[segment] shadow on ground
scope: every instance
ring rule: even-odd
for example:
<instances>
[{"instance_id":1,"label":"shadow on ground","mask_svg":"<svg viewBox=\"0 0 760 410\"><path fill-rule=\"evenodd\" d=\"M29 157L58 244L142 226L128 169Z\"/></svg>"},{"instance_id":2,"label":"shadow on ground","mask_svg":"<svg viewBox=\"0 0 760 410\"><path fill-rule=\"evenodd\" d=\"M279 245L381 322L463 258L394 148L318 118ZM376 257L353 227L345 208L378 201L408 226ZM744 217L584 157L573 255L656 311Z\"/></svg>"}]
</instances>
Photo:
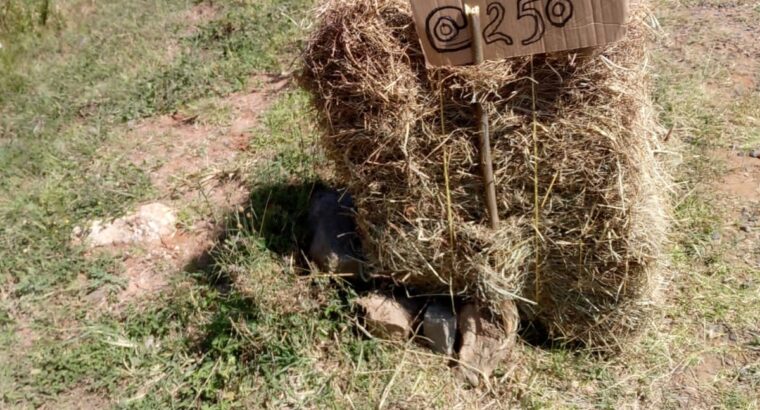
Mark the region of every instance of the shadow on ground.
<instances>
[{"instance_id":1,"label":"shadow on ground","mask_svg":"<svg viewBox=\"0 0 760 410\"><path fill-rule=\"evenodd\" d=\"M307 373L308 351L324 337L351 337L352 329L346 326L353 314L347 300L351 289L328 279L313 280L301 274L305 271L301 249L309 242L308 216L310 197L325 185L316 180L297 184L267 184L252 191L247 206L226 216L225 226L214 248L185 267L187 275L194 279L197 304L191 308L196 316L203 319L188 325L197 329L188 336L188 349L204 362L199 367L208 373L201 376L208 379L199 395L212 401L215 393L245 380L263 381L267 390L276 391L282 388L281 378L292 372Z\"/></svg>"},{"instance_id":2,"label":"shadow on ground","mask_svg":"<svg viewBox=\"0 0 760 410\"><path fill-rule=\"evenodd\" d=\"M253 190L248 199L248 204L238 211L228 214L224 219L224 227L221 231L215 246L197 257L186 266L184 270L191 273L204 272L212 284L225 279L219 277L221 252L230 253L234 249L224 248L229 238L233 236L258 239L265 249L281 257L292 255L302 256L301 250L309 242L311 233L308 228L308 209L311 195L326 185L318 181L310 181L305 183L295 184L270 184ZM251 253L244 249L236 249L244 254Z\"/></svg>"},{"instance_id":3,"label":"shadow on ground","mask_svg":"<svg viewBox=\"0 0 760 410\"><path fill-rule=\"evenodd\" d=\"M313 280L302 274L309 270L303 250L310 243L309 210L311 197L326 186L315 180L297 184L269 184L253 190L246 207L227 216L225 228L215 247L188 267L188 273L212 296L204 309L207 317L193 341L193 350L210 361L238 360L259 377L270 377L274 387L279 379L268 372L286 368L296 368L304 358L301 350L317 342L311 332L321 326L336 330L345 337L365 339L354 326L345 326L355 317L348 300L357 293L379 285L375 283L351 283L336 279ZM560 345L551 340L546 330L540 323L523 320L520 326L520 336L524 343L543 349L568 348L575 351L575 346ZM257 260L270 261L261 273ZM224 383L222 377L217 382Z\"/></svg>"}]
</instances>

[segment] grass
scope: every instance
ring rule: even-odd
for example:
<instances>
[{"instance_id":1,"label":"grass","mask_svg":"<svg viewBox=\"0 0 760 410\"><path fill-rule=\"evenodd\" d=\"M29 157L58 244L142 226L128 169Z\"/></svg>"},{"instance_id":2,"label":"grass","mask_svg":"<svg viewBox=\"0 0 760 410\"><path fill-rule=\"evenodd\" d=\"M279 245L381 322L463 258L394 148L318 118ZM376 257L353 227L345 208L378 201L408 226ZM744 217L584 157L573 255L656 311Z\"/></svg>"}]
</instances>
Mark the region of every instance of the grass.
<instances>
[{"instance_id":1,"label":"grass","mask_svg":"<svg viewBox=\"0 0 760 410\"><path fill-rule=\"evenodd\" d=\"M359 408L486 407L566 408L679 407L758 408L760 272L737 259L733 243L713 240L734 217L710 184L724 169L709 152L730 147L749 149L760 143L758 93L727 94L731 57L716 46L720 27L695 23L689 10L721 3L658 1L658 14L665 33L692 35L693 42L679 51L660 45L654 57L656 102L679 144L675 194L677 226L668 267L673 280L658 315L638 342L618 357L599 357L586 352L521 344L515 360L498 369L491 391L467 390L444 360L417 346L401 346L365 337L354 324L353 290L342 282L300 275L298 246L305 236L304 212L310 193L330 172L316 145L317 132L305 93L292 88L280 93L253 130L246 154L232 165L252 192L246 207L217 215L228 229L205 264L174 275L168 290L125 304L94 305L88 296L104 287L112 299L125 285L122 262L106 255L94 257L70 241L71 230L94 218L117 217L140 203L160 198L145 171L111 150L136 121L176 111L199 116L198 122L223 126L232 120L224 98L250 85L254 75L291 73L306 26L309 0L200 2L185 0L106 2L95 0L52 1L42 25L41 2L0 1L0 193L0 378L0 408L66 407L163 408ZM192 225L195 203L180 211L184 225ZM203 7L212 11L195 19Z\"/></svg>"},{"instance_id":2,"label":"grass","mask_svg":"<svg viewBox=\"0 0 760 410\"><path fill-rule=\"evenodd\" d=\"M10 33L0 38L7 38L3 52L12 55L5 63L11 75L0 78L1 143L0 162L4 164L0 188L5 194L0 201L0 212L4 219L0 271L9 273L21 293L47 290L51 277L62 281L81 269L72 264L77 259L56 257L66 246L70 232L77 223L95 217L119 214L135 203L151 196L150 185L144 172L123 161L98 160L98 148L116 136L119 124L145 116L169 112L202 96L219 95L240 89L253 70L280 70L279 53L287 54L295 25L285 23L280 31L264 36L262 30L284 11L298 11L297 4L263 3L229 8L224 16L184 36L183 13L193 5L186 1L137 2L100 7L79 25L41 33ZM61 11L63 18L88 4L83 0ZM256 15L258 20L248 19L259 29L253 30L239 23ZM173 59L166 49L181 48L181 54ZM55 275L35 275L39 271L59 273Z\"/></svg>"}]
</instances>

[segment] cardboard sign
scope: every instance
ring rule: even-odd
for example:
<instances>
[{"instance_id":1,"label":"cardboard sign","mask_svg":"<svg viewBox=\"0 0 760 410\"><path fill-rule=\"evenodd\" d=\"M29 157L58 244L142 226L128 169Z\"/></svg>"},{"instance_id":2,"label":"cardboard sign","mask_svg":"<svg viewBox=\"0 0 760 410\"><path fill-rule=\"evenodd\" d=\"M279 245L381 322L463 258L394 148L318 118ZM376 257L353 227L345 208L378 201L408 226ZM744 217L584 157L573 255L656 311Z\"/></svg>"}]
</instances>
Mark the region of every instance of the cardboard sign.
<instances>
[{"instance_id":1,"label":"cardboard sign","mask_svg":"<svg viewBox=\"0 0 760 410\"><path fill-rule=\"evenodd\" d=\"M411 0L417 32L428 64L434 66L469 64L473 62L472 42L469 23L465 13L465 6L478 7L484 43L484 59L491 60L599 46L619 40L625 35L628 10L628 0Z\"/></svg>"}]
</instances>

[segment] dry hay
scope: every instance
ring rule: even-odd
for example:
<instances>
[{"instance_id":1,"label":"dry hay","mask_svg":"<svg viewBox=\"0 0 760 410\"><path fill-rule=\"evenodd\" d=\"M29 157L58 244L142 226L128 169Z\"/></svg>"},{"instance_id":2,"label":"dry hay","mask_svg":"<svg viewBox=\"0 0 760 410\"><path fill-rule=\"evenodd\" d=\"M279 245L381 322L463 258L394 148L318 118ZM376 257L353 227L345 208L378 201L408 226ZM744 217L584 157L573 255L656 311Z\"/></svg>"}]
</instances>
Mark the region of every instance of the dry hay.
<instances>
[{"instance_id":1,"label":"dry hay","mask_svg":"<svg viewBox=\"0 0 760 410\"><path fill-rule=\"evenodd\" d=\"M567 53L488 62L477 66L426 69L407 0L328 0L318 11L318 22L305 50L302 83L313 95L326 130L322 143L336 165L341 183L347 183L358 207L358 222L368 256L377 271L404 285L477 297L491 303L507 299L536 301L522 304L523 310L543 321L554 339L583 342L595 348L618 347L618 338L636 329L648 310L666 228L664 181L654 155L657 139L645 73L647 30L641 6L635 6L627 39L591 54ZM497 232L489 230L478 161L476 130L472 105L473 95L485 104L490 115L494 166L501 225ZM536 139L533 134L533 112L536 116ZM533 213L539 208L538 225Z\"/></svg>"}]
</instances>

